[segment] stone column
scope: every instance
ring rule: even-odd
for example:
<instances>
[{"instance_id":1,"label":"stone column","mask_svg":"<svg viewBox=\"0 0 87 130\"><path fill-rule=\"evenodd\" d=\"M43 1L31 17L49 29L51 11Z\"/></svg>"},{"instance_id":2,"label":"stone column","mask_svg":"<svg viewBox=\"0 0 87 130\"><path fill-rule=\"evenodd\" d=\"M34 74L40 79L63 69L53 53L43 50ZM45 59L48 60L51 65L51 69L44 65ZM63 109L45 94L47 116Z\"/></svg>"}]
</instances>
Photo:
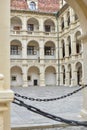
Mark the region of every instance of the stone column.
<instances>
[{"instance_id":1,"label":"stone column","mask_svg":"<svg viewBox=\"0 0 87 130\"><path fill-rule=\"evenodd\" d=\"M65 57L68 58L69 56L69 45L67 39L65 39Z\"/></svg>"},{"instance_id":2,"label":"stone column","mask_svg":"<svg viewBox=\"0 0 87 130\"><path fill-rule=\"evenodd\" d=\"M39 31L44 32L44 26L43 19L40 19L39 22L40 24Z\"/></svg>"},{"instance_id":3,"label":"stone column","mask_svg":"<svg viewBox=\"0 0 87 130\"><path fill-rule=\"evenodd\" d=\"M1 73L0 76L0 130L11 130L10 125L10 113L9 115L10 111L10 103L13 99L13 92L10 90L5 89L4 86L4 77Z\"/></svg>"},{"instance_id":4,"label":"stone column","mask_svg":"<svg viewBox=\"0 0 87 130\"><path fill-rule=\"evenodd\" d=\"M59 33L62 31L61 26L61 17L58 18L58 24L59 22L58 26L59 24L58 29L59 27Z\"/></svg>"},{"instance_id":5,"label":"stone column","mask_svg":"<svg viewBox=\"0 0 87 130\"><path fill-rule=\"evenodd\" d=\"M63 57L63 51L61 50L63 50L62 46L61 41L59 41L60 45L59 43L59 49L60 59L64 58Z\"/></svg>"},{"instance_id":6,"label":"stone column","mask_svg":"<svg viewBox=\"0 0 87 130\"><path fill-rule=\"evenodd\" d=\"M27 39L25 38L23 38L22 43L22 57L23 59L27 59Z\"/></svg>"},{"instance_id":7,"label":"stone column","mask_svg":"<svg viewBox=\"0 0 87 130\"><path fill-rule=\"evenodd\" d=\"M77 72L75 68L75 64L72 63L71 68L72 73L71 86L76 86L77 84Z\"/></svg>"},{"instance_id":8,"label":"stone column","mask_svg":"<svg viewBox=\"0 0 87 130\"><path fill-rule=\"evenodd\" d=\"M10 46L9 48L10 44L9 45L10 41L10 38L9 40L10 32L10 0L0 0L1 4L0 5L0 130L11 130L10 125L10 103L13 99L13 94L11 90L10 89Z\"/></svg>"},{"instance_id":9,"label":"stone column","mask_svg":"<svg viewBox=\"0 0 87 130\"><path fill-rule=\"evenodd\" d=\"M39 56L40 60L40 63L43 64L44 64L44 43L43 39L40 39L40 58Z\"/></svg>"},{"instance_id":10,"label":"stone column","mask_svg":"<svg viewBox=\"0 0 87 130\"><path fill-rule=\"evenodd\" d=\"M40 86L45 86L45 74L44 69L44 65L41 65L40 68Z\"/></svg>"},{"instance_id":11,"label":"stone column","mask_svg":"<svg viewBox=\"0 0 87 130\"><path fill-rule=\"evenodd\" d=\"M22 30L23 34L26 34L27 28L27 21L25 15L22 19Z\"/></svg>"},{"instance_id":12,"label":"stone column","mask_svg":"<svg viewBox=\"0 0 87 130\"><path fill-rule=\"evenodd\" d=\"M68 13L65 13L64 18L65 27L67 30L68 25L67 22L68 22L67 19L68 21L67 14Z\"/></svg>"},{"instance_id":13,"label":"stone column","mask_svg":"<svg viewBox=\"0 0 87 130\"><path fill-rule=\"evenodd\" d=\"M65 86L70 86L69 82L70 78L69 75L69 71L66 65L65 72L65 76L66 74L65 79Z\"/></svg>"},{"instance_id":14,"label":"stone column","mask_svg":"<svg viewBox=\"0 0 87 130\"><path fill-rule=\"evenodd\" d=\"M76 54L76 42L75 37L72 31L71 41L72 45L71 43L72 47L72 58L74 61Z\"/></svg>"},{"instance_id":15,"label":"stone column","mask_svg":"<svg viewBox=\"0 0 87 130\"><path fill-rule=\"evenodd\" d=\"M60 68L60 84L62 87L63 83L63 76L62 65Z\"/></svg>"},{"instance_id":16,"label":"stone column","mask_svg":"<svg viewBox=\"0 0 87 130\"><path fill-rule=\"evenodd\" d=\"M69 11L70 9L70 20L72 24L74 22L74 18L73 15L74 17L74 12L72 8L70 6Z\"/></svg>"},{"instance_id":17,"label":"stone column","mask_svg":"<svg viewBox=\"0 0 87 130\"><path fill-rule=\"evenodd\" d=\"M82 36L83 40L83 84L86 85L87 85L87 35L84 35ZM87 119L87 89L86 87L83 91L83 108L81 112L81 116L85 119Z\"/></svg>"},{"instance_id":18,"label":"stone column","mask_svg":"<svg viewBox=\"0 0 87 130\"><path fill-rule=\"evenodd\" d=\"M27 62L25 61L23 61L23 87L28 87L27 76Z\"/></svg>"},{"instance_id":19,"label":"stone column","mask_svg":"<svg viewBox=\"0 0 87 130\"><path fill-rule=\"evenodd\" d=\"M3 111L0 111L0 130L4 130L4 125L3 127L4 121L3 123L4 119L3 121L4 114L3 116Z\"/></svg>"}]
</instances>

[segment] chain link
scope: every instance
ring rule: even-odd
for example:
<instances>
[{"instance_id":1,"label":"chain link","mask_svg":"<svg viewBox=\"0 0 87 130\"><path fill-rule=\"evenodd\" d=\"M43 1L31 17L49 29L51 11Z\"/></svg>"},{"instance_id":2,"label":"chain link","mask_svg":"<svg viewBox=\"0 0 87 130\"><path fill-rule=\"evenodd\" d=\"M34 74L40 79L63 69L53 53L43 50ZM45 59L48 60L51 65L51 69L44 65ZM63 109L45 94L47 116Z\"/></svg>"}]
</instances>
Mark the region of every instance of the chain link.
<instances>
[{"instance_id":1,"label":"chain link","mask_svg":"<svg viewBox=\"0 0 87 130\"><path fill-rule=\"evenodd\" d=\"M24 107L29 110L33 112L48 118L56 121L65 123L69 125L76 126L82 126L87 127L87 121L82 122L80 121L71 120L65 119L61 117L53 115L49 113L43 111L33 106L25 104L23 101L16 98L15 97L13 103L22 107Z\"/></svg>"},{"instance_id":2,"label":"chain link","mask_svg":"<svg viewBox=\"0 0 87 130\"><path fill-rule=\"evenodd\" d=\"M75 94L83 89L87 87L87 85L84 86L79 88L80 89L75 90L72 92L62 96L56 98L44 99L36 98L28 97L21 95L17 93L13 94L17 97L21 97L20 98L32 101L45 102L54 101L66 98L72 96L74 94Z\"/></svg>"}]
</instances>

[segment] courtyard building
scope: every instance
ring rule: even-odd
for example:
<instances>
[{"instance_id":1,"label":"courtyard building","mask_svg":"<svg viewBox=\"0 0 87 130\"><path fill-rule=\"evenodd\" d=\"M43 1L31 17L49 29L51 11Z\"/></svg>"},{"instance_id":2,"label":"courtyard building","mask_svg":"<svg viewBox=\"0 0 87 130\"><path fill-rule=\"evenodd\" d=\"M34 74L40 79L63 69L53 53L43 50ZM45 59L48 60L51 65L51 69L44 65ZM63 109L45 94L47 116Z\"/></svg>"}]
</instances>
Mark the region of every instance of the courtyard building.
<instances>
[{"instance_id":1,"label":"courtyard building","mask_svg":"<svg viewBox=\"0 0 87 130\"><path fill-rule=\"evenodd\" d=\"M10 59L11 65L10 70L11 76L10 78L11 86L21 86L25 87L30 86L52 86L56 85L75 86L79 85L82 80L82 70L83 72L82 65L82 45L81 40L78 39L82 32L81 30L79 21L77 16L71 7L69 6L64 2L60 0L49 1L45 0L45 4L43 1L39 0L35 0L34 2L31 0L26 0L28 1L23 0L19 1L20 0L12 0L11 2L10 35Z\"/></svg>"},{"instance_id":2,"label":"courtyard building","mask_svg":"<svg viewBox=\"0 0 87 130\"><path fill-rule=\"evenodd\" d=\"M58 22L59 34L58 32L59 38L59 55L60 73L59 71L60 79L60 85L71 86L76 86L81 84L83 76L83 44L81 40L79 39L82 33L81 26L80 28L80 23L77 15L71 7L66 3L62 1L60 1L60 8L58 16Z\"/></svg>"}]
</instances>

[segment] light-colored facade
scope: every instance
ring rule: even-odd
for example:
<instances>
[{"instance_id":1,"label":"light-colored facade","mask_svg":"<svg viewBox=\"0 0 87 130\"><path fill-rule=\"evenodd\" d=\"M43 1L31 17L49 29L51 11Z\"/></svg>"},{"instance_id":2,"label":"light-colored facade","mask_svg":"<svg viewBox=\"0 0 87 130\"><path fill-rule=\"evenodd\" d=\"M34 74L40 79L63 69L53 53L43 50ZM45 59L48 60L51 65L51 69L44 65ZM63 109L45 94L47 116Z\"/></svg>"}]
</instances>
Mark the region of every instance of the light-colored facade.
<instances>
[{"instance_id":1,"label":"light-colored facade","mask_svg":"<svg viewBox=\"0 0 87 130\"><path fill-rule=\"evenodd\" d=\"M60 85L71 86L75 86L79 85L82 81L83 75L83 44L81 40L79 40L80 35L81 37L82 31L80 25L79 19L78 18L73 9L65 3L60 3L65 5L61 5L61 8L59 12L58 22L59 32L59 55L60 73L59 71L60 79Z\"/></svg>"},{"instance_id":2,"label":"light-colored facade","mask_svg":"<svg viewBox=\"0 0 87 130\"><path fill-rule=\"evenodd\" d=\"M51 13L50 14L46 13L40 13L28 11L26 12L13 10L12 12L11 10L11 28L10 43L11 67L11 85L14 86L32 86L39 85L37 86L53 85L57 85L57 81L58 67L57 63L58 59L58 50L57 31L57 24L55 15Z\"/></svg>"},{"instance_id":3,"label":"light-colored facade","mask_svg":"<svg viewBox=\"0 0 87 130\"><path fill-rule=\"evenodd\" d=\"M0 58L1 56L0 65L0 73L4 74L4 83L3 81L3 77L1 74L0 79L0 130L10 130L10 117L9 112L10 110L9 106L9 101L11 101L13 96L11 91L11 94L9 90L10 89L9 86L9 55L8 46L9 48L8 42L9 44L9 14L10 6L9 8L10 2L9 0L6 1L4 0L0 2L3 3L0 6L1 12L0 29L1 27L0 32ZM75 10L77 13L79 17L81 25L83 32L81 37L80 37L84 44L83 45L83 64L83 80L84 84L87 84L87 52L87 25L86 27L87 19L87 0L79 0L81 1L75 0L66 0ZM83 95L83 102L82 117L87 120L87 89L85 89ZM3 11L3 16L2 14Z\"/></svg>"},{"instance_id":4,"label":"light-colored facade","mask_svg":"<svg viewBox=\"0 0 87 130\"><path fill-rule=\"evenodd\" d=\"M61 8L59 12L59 15L57 17L57 12L53 13L40 12L40 11L37 12L29 10L19 10L15 9L11 10L11 17L10 22L11 20L10 35L10 45L11 65L11 86L50 86L57 85L74 86L78 85L82 80L82 45L80 40L78 40L78 36L80 36L82 32L81 31L80 25L79 21L71 7L70 7L64 2L60 3Z\"/></svg>"}]
</instances>

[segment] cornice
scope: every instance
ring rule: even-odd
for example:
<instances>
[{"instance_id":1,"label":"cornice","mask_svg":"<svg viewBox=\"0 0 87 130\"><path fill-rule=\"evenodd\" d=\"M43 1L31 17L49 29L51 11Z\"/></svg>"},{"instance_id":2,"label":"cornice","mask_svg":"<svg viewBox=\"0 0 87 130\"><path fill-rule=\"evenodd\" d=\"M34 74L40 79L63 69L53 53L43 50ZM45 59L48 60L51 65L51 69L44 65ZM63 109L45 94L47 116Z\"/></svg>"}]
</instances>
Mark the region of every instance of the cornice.
<instances>
[{"instance_id":1,"label":"cornice","mask_svg":"<svg viewBox=\"0 0 87 130\"><path fill-rule=\"evenodd\" d=\"M12 9L11 8L11 12L23 13L28 14L37 14L44 15L55 16L56 14L56 12L52 13L48 12L44 12L36 11L24 10Z\"/></svg>"}]
</instances>

